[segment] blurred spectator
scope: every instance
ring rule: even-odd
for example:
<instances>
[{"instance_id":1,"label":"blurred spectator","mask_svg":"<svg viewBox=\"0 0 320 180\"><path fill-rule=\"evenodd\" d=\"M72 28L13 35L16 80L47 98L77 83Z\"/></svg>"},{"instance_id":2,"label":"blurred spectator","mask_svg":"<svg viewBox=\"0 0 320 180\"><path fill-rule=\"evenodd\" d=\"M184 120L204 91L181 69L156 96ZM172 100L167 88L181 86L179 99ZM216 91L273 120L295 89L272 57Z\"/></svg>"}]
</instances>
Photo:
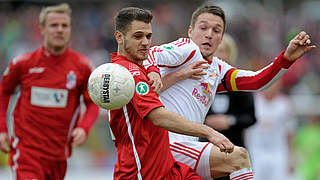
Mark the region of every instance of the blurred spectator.
<instances>
[{"instance_id":1,"label":"blurred spectator","mask_svg":"<svg viewBox=\"0 0 320 180\"><path fill-rule=\"evenodd\" d=\"M293 110L289 98L285 95L281 93L281 89L282 85L280 80L261 93L257 93L255 96L255 107L257 120L256 124L247 129L246 140L247 147L252 159L252 164L256 179L260 180L279 179L289 179L289 173L291 162L291 146L293 134L295 127L295 120L293 116Z\"/></svg>"}]
</instances>

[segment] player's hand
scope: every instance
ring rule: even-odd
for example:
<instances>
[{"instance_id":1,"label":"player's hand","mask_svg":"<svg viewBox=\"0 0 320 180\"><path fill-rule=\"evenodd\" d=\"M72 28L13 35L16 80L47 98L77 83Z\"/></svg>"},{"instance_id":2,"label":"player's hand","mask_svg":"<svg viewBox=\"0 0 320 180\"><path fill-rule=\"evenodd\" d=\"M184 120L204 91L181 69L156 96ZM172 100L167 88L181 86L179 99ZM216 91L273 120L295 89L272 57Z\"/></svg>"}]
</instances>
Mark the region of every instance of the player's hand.
<instances>
[{"instance_id":1,"label":"player's hand","mask_svg":"<svg viewBox=\"0 0 320 180\"><path fill-rule=\"evenodd\" d=\"M234 146L232 142L222 134L214 130L213 129L211 136L207 138L209 141L210 142L217 146L219 148L221 152L232 153L234 150Z\"/></svg>"},{"instance_id":2,"label":"player's hand","mask_svg":"<svg viewBox=\"0 0 320 180\"><path fill-rule=\"evenodd\" d=\"M10 149L9 148L9 137L8 133L0 133L0 150L4 152L4 153L8 153Z\"/></svg>"},{"instance_id":3,"label":"player's hand","mask_svg":"<svg viewBox=\"0 0 320 180\"><path fill-rule=\"evenodd\" d=\"M294 61L301 57L316 47L315 45L310 45L311 43L310 36L305 32L303 31L298 34L290 41L288 46L284 54L285 57L289 60Z\"/></svg>"},{"instance_id":4,"label":"player's hand","mask_svg":"<svg viewBox=\"0 0 320 180\"><path fill-rule=\"evenodd\" d=\"M180 80L184 80L188 78L196 79L200 80L202 75L206 75L206 74L203 70L208 68L207 61L203 60L201 60L190 64L187 66L177 71L179 79Z\"/></svg>"},{"instance_id":5,"label":"player's hand","mask_svg":"<svg viewBox=\"0 0 320 180\"><path fill-rule=\"evenodd\" d=\"M74 146L72 147L78 146L83 144L87 138L87 135L84 129L82 128L78 128L80 127L76 128L72 131L72 138L73 140L71 145Z\"/></svg>"},{"instance_id":6,"label":"player's hand","mask_svg":"<svg viewBox=\"0 0 320 180\"><path fill-rule=\"evenodd\" d=\"M160 74L156 72L151 72L148 74L149 80L150 78L149 82L154 91L156 92L159 97L161 90L161 89L163 86L161 79Z\"/></svg>"}]
</instances>

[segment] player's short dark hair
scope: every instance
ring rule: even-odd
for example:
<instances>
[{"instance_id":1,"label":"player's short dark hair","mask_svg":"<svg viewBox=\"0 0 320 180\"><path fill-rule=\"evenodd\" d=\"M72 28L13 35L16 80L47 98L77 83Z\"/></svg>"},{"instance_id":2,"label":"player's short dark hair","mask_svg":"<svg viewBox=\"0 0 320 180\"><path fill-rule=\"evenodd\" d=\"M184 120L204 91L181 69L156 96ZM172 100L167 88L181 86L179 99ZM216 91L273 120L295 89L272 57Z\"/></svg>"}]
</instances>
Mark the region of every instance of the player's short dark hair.
<instances>
[{"instance_id":1,"label":"player's short dark hair","mask_svg":"<svg viewBox=\"0 0 320 180\"><path fill-rule=\"evenodd\" d=\"M135 7L128 7L121 9L116 15L114 18L115 28L116 32L118 30L123 33L125 34L128 30L129 25L135 20L140 21L147 23L150 23L153 17L151 11L149 10L139 8Z\"/></svg>"},{"instance_id":2,"label":"player's short dark hair","mask_svg":"<svg viewBox=\"0 0 320 180\"><path fill-rule=\"evenodd\" d=\"M223 33L225 31L226 23L225 13L224 12L222 8L218 6L216 6L210 3L207 3L199 7L194 11L192 15L190 24L193 29L194 27L198 17L202 14L204 13L208 13L221 17L224 23Z\"/></svg>"}]
</instances>

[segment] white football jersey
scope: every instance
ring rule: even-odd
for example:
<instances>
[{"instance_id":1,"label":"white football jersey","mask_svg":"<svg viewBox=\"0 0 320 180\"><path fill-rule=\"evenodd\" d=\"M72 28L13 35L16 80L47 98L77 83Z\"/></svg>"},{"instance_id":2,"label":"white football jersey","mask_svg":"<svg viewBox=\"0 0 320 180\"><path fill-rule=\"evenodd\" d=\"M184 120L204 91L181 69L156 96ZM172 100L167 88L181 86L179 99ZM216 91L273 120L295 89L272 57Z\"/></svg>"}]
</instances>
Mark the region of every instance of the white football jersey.
<instances>
[{"instance_id":1,"label":"white football jersey","mask_svg":"<svg viewBox=\"0 0 320 180\"><path fill-rule=\"evenodd\" d=\"M204 71L208 74L204 76L203 75L201 80L188 79L176 82L176 83L161 93L160 97L166 109L173 111L194 122L203 124L207 113L213 101L217 87L224 75L224 74L233 67L215 57L214 60L208 63L209 68ZM192 63L203 59L199 47L188 38L181 38L176 41L159 46L151 47L149 55L148 62L144 62L149 65L155 60L160 68L160 72L162 76L176 71ZM176 141L197 141L199 138L169 132L171 142Z\"/></svg>"},{"instance_id":2,"label":"white football jersey","mask_svg":"<svg viewBox=\"0 0 320 180\"><path fill-rule=\"evenodd\" d=\"M200 123L204 123L206 115L213 101L216 92L233 91L242 91L255 92L263 90L271 85L284 74L293 63L284 56L284 52L282 52L273 62L258 71L239 70L219 59L215 57L211 60L207 60L210 68L204 70L207 74L203 76L201 80L188 79L176 82L176 83L161 93L160 97L167 110L173 111L194 122ZM150 66L156 66L160 68L160 72L162 76L176 71L194 62L204 59L201 54L199 47L189 38L181 38L173 42L150 48L148 58L145 62L146 69ZM171 142L182 141L197 141L199 138L169 132Z\"/></svg>"}]
</instances>

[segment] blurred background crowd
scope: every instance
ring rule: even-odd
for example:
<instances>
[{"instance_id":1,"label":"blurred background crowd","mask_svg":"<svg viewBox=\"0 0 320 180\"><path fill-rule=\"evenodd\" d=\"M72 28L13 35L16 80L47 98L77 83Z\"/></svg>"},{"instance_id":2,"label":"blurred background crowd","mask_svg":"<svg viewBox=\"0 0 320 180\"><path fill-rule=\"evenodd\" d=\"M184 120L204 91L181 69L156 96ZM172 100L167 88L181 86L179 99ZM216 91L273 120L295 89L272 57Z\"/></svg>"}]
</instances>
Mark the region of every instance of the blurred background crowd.
<instances>
[{"instance_id":1,"label":"blurred background crowd","mask_svg":"<svg viewBox=\"0 0 320 180\"><path fill-rule=\"evenodd\" d=\"M271 62L280 52L284 50L288 43L299 31L304 30L310 35L312 42L319 47L296 62L282 79L281 85L278 89L289 101L290 108L289 113L280 118L278 124L266 123L257 123L261 130L270 128L271 134L281 128L285 133L285 140L281 143L288 148L289 168L291 179L304 180L315 180L320 179L320 80L320 10L320 1L313 0L216 0L214 2L225 10L227 21L226 31L234 38L238 47L239 58L236 67L244 69L256 70ZM153 44L157 45L174 40L182 36L186 37L192 11L198 6L205 2L204 0L157 0L69 0L64 1L50 0L40 0L8 1L0 0L0 73L2 74L8 63L14 56L28 51L32 51L41 46L42 41L38 25L38 16L41 8L47 5L63 2L68 2L73 10L71 48L89 57L96 66L110 61L109 53L116 51L116 44L113 34L113 17L120 8L127 6L136 6L151 9L154 15L153 24ZM111 139L107 123L107 116L105 111L101 110L100 116L92 130L89 139L84 146L75 149L74 154L70 161L69 173L67 171L67 179L87 179L86 171L91 172L98 179L112 179L112 171L116 156L114 146ZM9 179L5 155L0 153L0 179ZM249 128L247 141L249 150L253 159L258 156L250 150L252 132ZM70 173L74 173L79 178L72 178ZM268 109L267 113L272 114L274 109ZM273 146L272 142L263 146ZM278 126L272 130L270 126Z\"/></svg>"}]
</instances>

